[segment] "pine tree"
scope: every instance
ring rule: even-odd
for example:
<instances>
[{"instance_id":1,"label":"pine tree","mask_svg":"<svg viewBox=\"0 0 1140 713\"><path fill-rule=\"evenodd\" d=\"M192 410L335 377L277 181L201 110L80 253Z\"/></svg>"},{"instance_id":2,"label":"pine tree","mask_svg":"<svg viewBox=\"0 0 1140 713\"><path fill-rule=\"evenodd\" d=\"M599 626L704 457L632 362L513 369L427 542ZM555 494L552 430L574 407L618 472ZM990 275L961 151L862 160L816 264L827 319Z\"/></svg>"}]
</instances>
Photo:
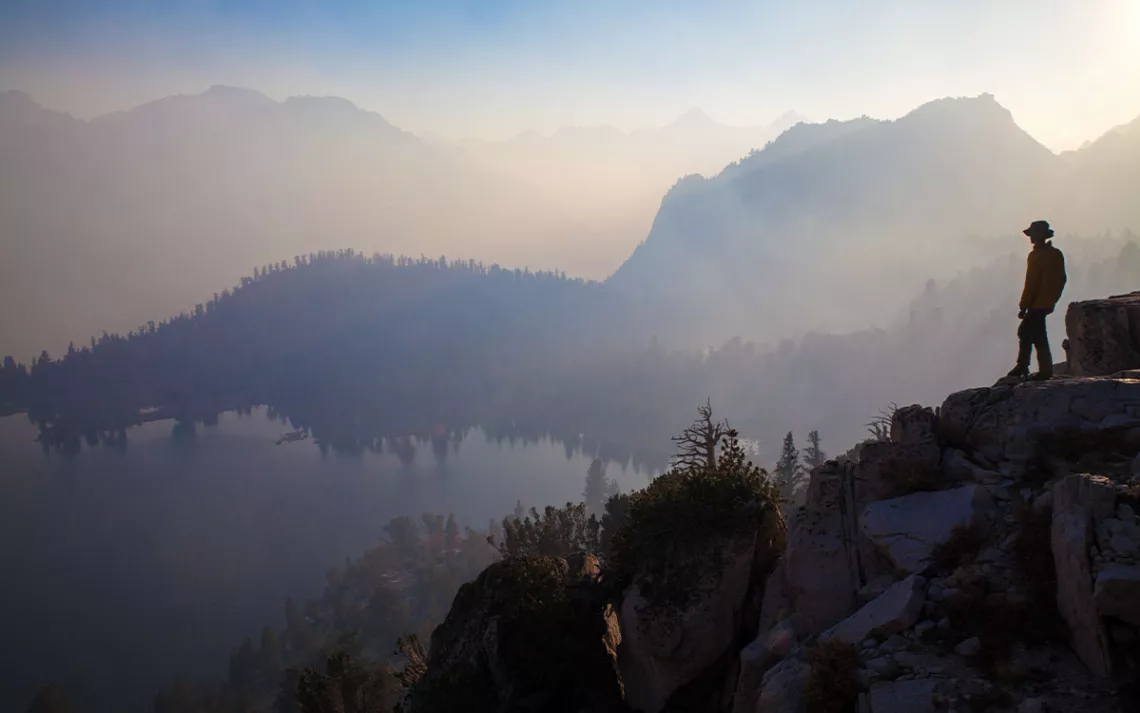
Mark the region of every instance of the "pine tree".
<instances>
[{"instance_id":1,"label":"pine tree","mask_svg":"<svg viewBox=\"0 0 1140 713\"><path fill-rule=\"evenodd\" d=\"M588 513L600 516L604 508L609 486L606 475L606 467L602 459L594 459L587 470L586 483L583 497Z\"/></svg>"},{"instance_id":2,"label":"pine tree","mask_svg":"<svg viewBox=\"0 0 1140 713\"><path fill-rule=\"evenodd\" d=\"M802 469L799 452L795 445L793 433L789 431L784 438L781 455L775 468L776 483L779 489L781 498L788 502L793 502L795 493L798 489L802 473Z\"/></svg>"},{"instance_id":3,"label":"pine tree","mask_svg":"<svg viewBox=\"0 0 1140 713\"><path fill-rule=\"evenodd\" d=\"M820 448L821 439L818 430L811 430L808 436L808 445L803 454L803 461L805 469L809 471L823 464L827 458L826 453Z\"/></svg>"}]
</instances>

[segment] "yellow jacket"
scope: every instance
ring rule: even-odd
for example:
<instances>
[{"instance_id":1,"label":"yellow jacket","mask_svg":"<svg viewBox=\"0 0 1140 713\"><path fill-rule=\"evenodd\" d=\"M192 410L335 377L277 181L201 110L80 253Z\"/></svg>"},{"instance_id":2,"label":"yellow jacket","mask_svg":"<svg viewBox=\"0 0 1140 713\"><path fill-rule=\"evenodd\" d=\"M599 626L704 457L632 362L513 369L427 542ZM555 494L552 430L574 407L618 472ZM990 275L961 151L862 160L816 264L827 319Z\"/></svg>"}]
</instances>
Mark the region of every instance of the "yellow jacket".
<instances>
[{"instance_id":1,"label":"yellow jacket","mask_svg":"<svg viewBox=\"0 0 1140 713\"><path fill-rule=\"evenodd\" d=\"M1046 309L1052 311L1060 298L1067 281L1063 253L1050 242L1035 246L1028 256L1025 283L1020 303L1020 309Z\"/></svg>"}]
</instances>

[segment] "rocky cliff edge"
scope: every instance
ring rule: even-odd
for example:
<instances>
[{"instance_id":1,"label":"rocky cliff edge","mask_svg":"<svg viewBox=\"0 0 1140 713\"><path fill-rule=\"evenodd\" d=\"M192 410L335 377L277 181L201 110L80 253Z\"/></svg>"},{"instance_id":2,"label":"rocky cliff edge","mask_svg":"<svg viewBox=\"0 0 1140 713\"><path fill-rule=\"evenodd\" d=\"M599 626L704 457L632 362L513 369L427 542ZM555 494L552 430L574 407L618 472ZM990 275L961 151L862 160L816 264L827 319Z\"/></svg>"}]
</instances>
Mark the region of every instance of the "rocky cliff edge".
<instances>
[{"instance_id":1,"label":"rocky cliff edge","mask_svg":"<svg viewBox=\"0 0 1140 713\"><path fill-rule=\"evenodd\" d=\"M889 440L861 445L854 457L829 462L812 471L806 505L795 511L785 532L762 510L732 538L695 539L722 563L719 575L666 618L646 619L637 582L628 582L604 604L575 605L564 593L599 575L597 567L569 577L567 563L541 568L557 616L540 627L544 640L529 639L534 651L565 649L580 656L547 656L555 669L542 671L539 656L520 658L516 631L509 655L527 665L503 665L503 621L531 623L502 614L512 564L501 562L460 592L444 626L433 636L429 677L438 682L453 676L482 696L465 710L522 711L695 711L746 713L1120 712L1140 711L1136 692L1140 651L1140 293L1071 305L1066 316L1068 363L1052 381L1005 383L951 394L938 409L910 406L895 411Z\"/></svg>"}]
</instances>

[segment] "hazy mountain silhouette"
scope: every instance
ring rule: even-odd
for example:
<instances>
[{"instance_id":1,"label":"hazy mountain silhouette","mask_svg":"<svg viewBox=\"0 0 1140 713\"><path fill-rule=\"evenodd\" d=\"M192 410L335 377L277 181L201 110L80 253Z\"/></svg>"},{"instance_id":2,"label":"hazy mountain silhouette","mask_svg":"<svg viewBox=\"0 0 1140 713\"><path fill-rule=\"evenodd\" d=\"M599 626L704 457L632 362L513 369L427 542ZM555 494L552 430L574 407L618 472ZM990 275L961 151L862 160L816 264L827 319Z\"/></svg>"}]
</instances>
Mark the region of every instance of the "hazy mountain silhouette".
<instances>
[{"instance_id":1,"label":"hazy mountain silhouette","mask_svg":"<svg viewBox=\"0 0 1140 713\"><path fill-rule=\"evenodd\" d=\"M866 117L843 121L831 119L826 122L817 124L802 122L797 123L760 149L753 150L748 156L727 166L723 173L745 172L756 169L816 147L834 139L842 137L883 122Z\"/></svg>"},{"instance_id":2,"label":"hazy mountain silhouette","mask_svg":"<svg viewBox=\"0 0 1140 713\"><path fill-rule=\"evenodd\" d=\"M457 152L484 165L512 176L563 209L565 215L593 215L575 240L580 252L559 260L557 267L600 280L610 274L649 231L662 197L678 177L692 173L713 174L751 150L758 149L803 118L791 111L764 126L738 127L719 124L700 109L692 108L665 126L624 132L612 126L564 126L548 136L529 131L504 141L463 141L453 147Z\"/></svg>"},{"instance_id":3,"label":"hazy mountain silhouette","mask_svg":"<svg viewBox=\"0 0 1140 713\"><path fill-rule=\"evenodd\" d=\"M668 127L676 129L705 129L718 126L716 122L697 106L687 111L672 122Z\"/></svg>"},{"instance_id":4,"label":"hazy mountain silhouette","mask_svg":"<svg viewBox=\"0 0 1140 713\"><path fill-rule=\"evenodd\" d=\"M1099 141L1069 158L1057 156L1024 132L991 95L929 102L896 121L855 120L793 127L777 140L709 179L693 176L678 182L665 197L649 235L608 283L665 316L647 327L657 333L716 341L738 334L770 338L799 334L809 329L843 331L892 314L903 295L917 291L928 277L945 277L993 255L1025 248L1019 229L1036 217L1049 217L1063 233L1140 225L1140 206L1126 196L1138 194L1137 162L1118 159L1124 151L1105 148L1106 158L1098 161ZM1122 130L1100 141L1128 143L1131 133Z\"/></svg>"},{"instance_id":5,"label":"hazy mountain silhouette","mask_svg":"<svg viewBox=\"0 0 1140 713\"><path fill-rule=\"evenodd\" d=\"M478 258L492 262L606 277L648 231L661 196L678 175L695 170L714 170L773 137L797 116L785 115L777 125L756 129L724 127L691 112L670 127L626 134L610 127L565 128L551 137L525 136L488 148L494 159L465 148L428 143L340 97L295 97L279 102L252 90L217 85L200 94L171 96L85 122L44 108L23 92L0 93L0 230L6 238L0 256L0 300L32 298L27 309L0 317L0 342L5 350L28 356L44 347L56 351L101 329L121 331L192 304L233 283L254 265L348 245L367 252ZM53 275L47 291L43 275Z\"/></svg>"},{"instance_id":6,"label":"hazy mountain silhouette","mask_svg":"<svg viewBox=\"0 0 1140 713\"><path fill-rule=\"evenodd\" d=\"M25 358L101 331L123 331L186 308L237 282L252 266L349 245L363 252L479 258L489 263L563 269L573 274L604 275L648 234L607 283L617 308L637 314L635 339L656 335L671 344L718 344L736 335L769 341L814 330L845 331L888 321L927 278L947 277L997 255L1025 249L1020 227L1045 216L1061 231L1089 234L1140 225L1140 134L1134 121L1077 151L1057 156L1028 136L991 96L934 101L893 122L862 118L808 125L792 112L763 127L724 127L696 108L663 127L626 133L611 127L567 127L547 137L529 133L504 142L429 143L340 98L296 97L280 103L252 90L215 86L202 94L170 97L86 122L44 108L21 92L0 93L0 299L25 306L0 315L0 351Z\"/></svg>"},{"instance_id":7,"label":"hazy mountain silhouette","mask_svg":"<svg viewBox=\"0 0 1140 713\"><path fill-rule=\"evenodd\" d=\"M18 355L45 347L57 350L71 339L82 340L97 329L121 330L181 308L231 284L254 265L349 243L365 251L461 255L475 245L487 259L527 265L542 254L530 244L536 234L577 233L579 227L519 182L457 156L442 153L376 115L339 98L296 97L280 103L252 90L215 86L202 94L170 97L86 122L38 106L26 93L0 93L0 232L6 237L0 253L0 299L25 303L27 308L0 316L0 343Z\"/></svg>"},{"instance_id":8,"label":"hazy mountain silhouette","mask_svg":"<svg viewBox=\"0 0 1140 713\"><path fill-rule=\"evenodd\" d=\"M1084 222L1100 221L1103 225L1116 229L1125 225L1135 227L1140 210L1140 202L1137 197L1140 186L1140 117L1130 123L1116 127L1078 151L1061 154L1070 167L1072 188L1068 197L1072 203L1071 210Z\"/></svg>"}]
</instances>

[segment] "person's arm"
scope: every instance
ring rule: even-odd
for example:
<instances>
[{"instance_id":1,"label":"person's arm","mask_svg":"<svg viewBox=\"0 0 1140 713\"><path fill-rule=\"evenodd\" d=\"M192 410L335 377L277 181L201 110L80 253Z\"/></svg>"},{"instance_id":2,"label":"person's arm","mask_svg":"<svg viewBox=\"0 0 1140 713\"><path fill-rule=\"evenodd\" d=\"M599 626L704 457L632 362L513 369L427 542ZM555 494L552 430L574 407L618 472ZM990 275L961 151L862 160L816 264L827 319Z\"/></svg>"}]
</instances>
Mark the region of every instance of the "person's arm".
<instances>
[{"instance_id":1,"label":"person's arm","mask_svg":"<svg viewBox=\"0 0 1140 713\"><path fill-rule=\"evenodd\" d=\"M1025 282L1019 306L1022 311L1029 309L1036 298L1039 289L1041 276L1041 266L1038 258L1037 251L1031 251L1027 259L1027 266Z\"/></svg>"}]
</instances>

